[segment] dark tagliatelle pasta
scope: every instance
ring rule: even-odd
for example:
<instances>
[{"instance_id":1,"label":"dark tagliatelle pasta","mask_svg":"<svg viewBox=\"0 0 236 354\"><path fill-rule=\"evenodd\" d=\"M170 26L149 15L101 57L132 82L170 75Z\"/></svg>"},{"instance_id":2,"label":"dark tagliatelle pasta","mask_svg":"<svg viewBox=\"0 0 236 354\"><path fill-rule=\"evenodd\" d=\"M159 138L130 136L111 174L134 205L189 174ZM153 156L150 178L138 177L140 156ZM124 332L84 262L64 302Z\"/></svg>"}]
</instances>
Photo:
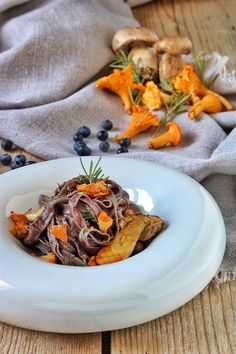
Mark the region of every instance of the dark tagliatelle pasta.
<instances>
[{"instance_id":1,"label":"dark tagliatelle pasta","mask_svg":"<svg viewBox=\"0 0 236 354\"><path fill-rule=\"evenodd\" d=\"M48 262L76 266L97 265L115 262L126 258L144 248L150 240L160 232L164 226L164 222L158 217L144 215L130 202L128 193L116 182L107 178L96 178L92 181L88 174L74 178L58 186L52 198L42 194L39 198L39 209L35 211L30 210L23 214L10 213L13 223L10 229L11 233L23 243L32 255Z\"/></svg>"}]
</instances>

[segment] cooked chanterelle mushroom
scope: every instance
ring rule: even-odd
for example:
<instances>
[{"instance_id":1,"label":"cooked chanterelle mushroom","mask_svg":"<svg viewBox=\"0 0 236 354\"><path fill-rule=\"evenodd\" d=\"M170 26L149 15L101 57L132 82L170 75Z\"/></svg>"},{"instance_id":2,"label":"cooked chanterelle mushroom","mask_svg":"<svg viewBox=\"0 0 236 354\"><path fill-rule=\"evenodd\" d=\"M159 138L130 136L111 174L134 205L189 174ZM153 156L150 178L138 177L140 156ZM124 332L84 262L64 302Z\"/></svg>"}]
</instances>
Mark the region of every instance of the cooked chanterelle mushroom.
<instances>
[{"instance_id":1,"label":"cooked chanterelle mushroom","mask_svg":"<svg viewBox=\"0 0 236 354\"><path fill-rule=\"evenodd\" d=\"M181 36L166 36L161 38L156 42L154 46L154 50L156 54L163 54L160 61L159 66L159 77L161 82L174 79L179 72L180 72L182 68L184 63L181 57L181 55L190 53L192 49L192 45L191 41L187 37Z\"/></svg>"},{"instance_id":2,"label":"cooked chanterelle mushroom","mask_svg":"<svg viewBox=\"0 0 236 354\"><path fill-rule=\"evenodd\" d=\"M125 51L130 57L134 64L140 68L140 76L148 80L156 80L158 75L158 59L157 55L153 52L153 45L158 41L158 37L155 32L143 27L135 28L127 26L117 31L114 36L112 42L112 47L114 52L118 54L121 49Z\"/></svg>"}]
</instances>

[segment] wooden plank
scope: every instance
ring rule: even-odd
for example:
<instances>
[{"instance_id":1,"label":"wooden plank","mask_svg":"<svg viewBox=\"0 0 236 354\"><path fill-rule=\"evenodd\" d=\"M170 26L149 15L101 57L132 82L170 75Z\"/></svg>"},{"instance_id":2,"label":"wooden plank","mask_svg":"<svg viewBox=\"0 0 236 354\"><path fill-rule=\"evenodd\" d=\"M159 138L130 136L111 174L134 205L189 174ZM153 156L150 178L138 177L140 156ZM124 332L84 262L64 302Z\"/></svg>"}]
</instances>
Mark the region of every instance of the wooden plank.
<instances>
[{"instance_id":1,"label":"wooden plank","mask_svg":"<svg viewBox=\"0 0 236 354\"><path fill-rule=\"evenodd\" d=\"M33 331L23 329L3 324L0 323L0 354L57 354L61 353L72 354L101 354L101 333L81 334L62 334Z\"/></svg>"},{"instance_id":2,"label":"wooden plank","mask_svg":"<svg viewBox=\"0 0 236 354\"><path fill-rule=\"evenodd\" d=\"M191 301L175 311L158 319L145 324L130 328L112 332L111 343L111 354L117 354L124 353L135 354L139 353L148 354L161 354L200 353L204 354L208 353L231 354L236 353L236 310L234 301L236 292L236 281L217 286L213 281L209 287Z\"/></svg>"},{"instance_id":3,"label":"wooden plank","mask_svg":"<svg viewBox=\"0 0 236 354\"><path fill-rule=\"evenodd\" d=\"M196 54L203 51L207 53L214 51L218 51L222 54L230 57L229 64L231 68L235 68L236 62L235 48L236 46L236 25L235 21L236 15L236 1L232 0L187 0L180 0L176 1L168 0L160 0L144 5L133 10L134 16L140 21L141 25L145 26L156 31L159 36L166 35L179 34L188 36L193 41L193 52Z\"/></svg>"}]
</instances>

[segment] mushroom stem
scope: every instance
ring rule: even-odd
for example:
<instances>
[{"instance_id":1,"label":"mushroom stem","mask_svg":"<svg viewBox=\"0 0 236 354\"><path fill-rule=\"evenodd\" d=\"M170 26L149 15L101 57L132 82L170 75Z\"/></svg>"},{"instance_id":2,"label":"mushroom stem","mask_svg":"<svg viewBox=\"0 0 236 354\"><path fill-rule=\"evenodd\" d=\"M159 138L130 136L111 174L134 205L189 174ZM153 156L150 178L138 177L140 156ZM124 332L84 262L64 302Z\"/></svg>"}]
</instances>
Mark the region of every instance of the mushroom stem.
<instances>
[{"instance_id":1,"label":"mushroom stem","mask_svg":"<svg viewBox=\"0 0 236 354\"><path fill-rule=\"evenodd\" d=\"M132 48L129 54L129 56L132 61L140 70L140 76L148 80L152 80L156 81L158 77L158 59L156 55L151 49L144 46L138 46Z\"/></svg>"},{"instance_id":2,"label":"mushroom stem","mask_svg":"<svg viewBox=\"0 0 236 354\"><path fill-rule=\"evenodd\" d=\"M193 105L188 114L189 119L193 119L197 117L203 112L210 113L210 114L220 112L222 108L222 105L219 99L216 95L210 94L207 95L202 98L204 99L202 99Z\"/></svg>"},{"instance_id":3,"label":"mushroom stem","mask_svg":"<svg viewBox=\"0 0 236 354\"><path fill-rule=\"evenodd\" d=\"M182 135L180 127L175 123L174 122L170 122L166 124L167 132L164 133L154 139L148 141L148 148L153 149L155 149L163 147L168 144L170 144L174 146L178 145L181 141Z\"/></svg>"},{"instance_id":4,"label":"mushroom stem","mask_svg":"<svg viewBox=\"0 0 236 354\"><path fill-rule=\"evenodd\" d=\"M181 70L184 64L183 59L182 61L181 55L190 53L192 48L192 44L190 40L186 37L182 36L165 36L160 39L154 44L153 51L157 54L163 54L160 61L159 68L159 77L161 82L162 82L174 79Z\"/></svg>"},{"instance_id":5,"label":"mushroom stem","mask_svg":"<svg viewBox=\"0 0 236 354\"><path fill-rule=\"evenodd\" d=\"M161 82L170 81L176 77L182 69L184 64L184 63L180 55L172 55L168 53L164 53L166 54L163 54L160 60L159 67L159 77Z\"/></svg>"}]
</instances>

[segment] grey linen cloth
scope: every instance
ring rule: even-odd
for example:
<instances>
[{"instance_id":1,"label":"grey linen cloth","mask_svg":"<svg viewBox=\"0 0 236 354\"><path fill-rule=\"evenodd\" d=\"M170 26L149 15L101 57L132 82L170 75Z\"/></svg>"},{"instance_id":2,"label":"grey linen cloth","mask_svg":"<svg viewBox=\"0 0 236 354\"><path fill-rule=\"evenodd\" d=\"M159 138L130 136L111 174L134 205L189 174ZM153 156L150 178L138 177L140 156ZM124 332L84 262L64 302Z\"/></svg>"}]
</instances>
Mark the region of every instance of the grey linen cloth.
<instances>
[{"instance_id":1,"label":"grey linen cloth","mask_svg":"<svg viewBox=\"0 0 236 354\"><path fill-rule=\"evenodd\" d=\"M114 124L114 128L110 135L110 139L127 127L129 119L120 100L116 95L96 89L93 79L112 59L111 40L115 31L126 25L135 26L139 24L133 19L129 6L120 0L80 0L32 0L1 13L0 42L0 135L13 140L15 144L44 159L50 159L74 155L72 136L80 125L89 125L93 134L86 140L94 155L99 155L98 144L95 135L100 125L101 120L110 119ZM146 143L152 133L146 132L133 139L130 151L126 156L134 158L153 161L182 171L201 182L215 198L223 214L227 230L227 246L225 256L217 277L220 282L235 277L236 271L236 115L234 111L216 114L211 117L203 113L198 121L190 121L186 114L179 115L175 120L183 129L183 143L178 147L167 147L157 151L147 150ZM214 53L208 57L207 75L211 77L216 69L220 74L215 83L215 90L228 93L236 93L235 76L225 70L226 58ZM114 154L118 146L112 142L109 154Z\"/></svg>"}]
</instances>

